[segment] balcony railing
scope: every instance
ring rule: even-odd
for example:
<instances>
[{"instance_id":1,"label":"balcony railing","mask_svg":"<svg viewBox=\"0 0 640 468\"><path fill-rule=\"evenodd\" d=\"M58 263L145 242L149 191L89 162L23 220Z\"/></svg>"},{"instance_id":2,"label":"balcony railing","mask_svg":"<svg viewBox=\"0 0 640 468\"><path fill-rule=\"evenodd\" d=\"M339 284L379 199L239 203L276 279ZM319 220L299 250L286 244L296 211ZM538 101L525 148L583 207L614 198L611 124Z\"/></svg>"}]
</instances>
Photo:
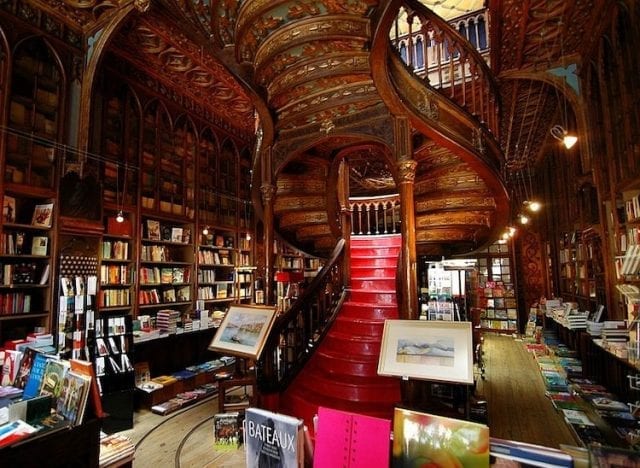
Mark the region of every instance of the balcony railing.
<instances>
[{"instance_id":1,"label":"balcony railing","mask_svg":"<svg viewBox=\"0 0 640 468\"><path fill-rule=\"evenodd\" d=\"M350 198L350 204L352 235L369 235L392 234L400 232L400 199L398 194L375 197L365 197L361 198L353 197Z\"/></svg>"},{"instance_id":2,"label":"balcony railing","mask_svg":"<svg viewBox=\"0 0 640 468\"><path fill-rule=\"evenodd\" d=\"M394 27L390 32L391 44L411 71L426 82L430 87L444 95L476 117L497 137L498 133L498 89L492 73L486 61L489 50L484 48L481 54L471 42L457 32L455 28L416 0L404 0ZM419 41L420 49L415 47Z\"/></svg>"}]
</instances>

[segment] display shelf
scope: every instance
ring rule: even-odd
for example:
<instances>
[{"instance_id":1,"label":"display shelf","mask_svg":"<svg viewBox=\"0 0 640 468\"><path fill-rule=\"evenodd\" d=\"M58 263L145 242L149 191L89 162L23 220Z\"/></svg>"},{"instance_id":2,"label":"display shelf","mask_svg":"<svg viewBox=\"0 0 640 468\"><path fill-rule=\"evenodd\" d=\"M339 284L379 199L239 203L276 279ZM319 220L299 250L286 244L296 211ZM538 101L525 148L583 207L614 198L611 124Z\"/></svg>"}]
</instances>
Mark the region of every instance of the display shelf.
<instances>
[{"instance_id":1,"label":"display shelf","mask_svg":"<svg viewBox=\"0 0 640 468\"><path fill-rule=\"evenodd\" d=\"M183 222L163 220L156 218L143 217L139 249L138 286L138 309L145 309L145 313L150 312L154 314L163 308L176 308L182 313L187 313L193 309L193 277L194 255L192 239L192 224Z\"/></svg>"},{"instance_id":2,"label":"display shelf","mask_svg":"<svg viewBox=\"0 0 640 468\"><path fill-rule=\"evenodd\" d=\"M2 239L0 246L0 317L17 316L23 317L20 321L3 321L0 325L0 344L9 339L18 339L23 338L37 327L50 331L51 321L51 279L53 267L52 254L55 247L55 238L52 234L55 224L55 210L56 204L54 198L38 198L17 187L13 189L5 187L3 199L3 215L1 223Z\"/></svg>"},{"instance_id":3,"label":"display shelf","mask_svg":"<svg viewBox=\"0 0 640 468\"><path fill-rule=\"evenodd\" d=\"M512 269L511 247L508 240L507 243L496 243L489 247L485 253L478 257L478 267L479 271L477 280L476 301L477 305L480 310L480 326L482 330L490 330L515 333L519 328L519 318L517 300L514 284L515 275Z\"/></svg>"},{"instance_id":4,"label":"display shelf","mask_svg":"<svg viewBox=\"0 0 640 468\"><path fill-rule=\"evenodd\" d=\"M49 47L41 39L32 39L22 43L14 53L11 87L8 106L9 110L5 158L3 170L5 182L40 188L54 189L56 181L56 143L59 138L62 120L61 111L64 87L63 74L59 68L59 59Z\"/></svg>"}]
</instances>

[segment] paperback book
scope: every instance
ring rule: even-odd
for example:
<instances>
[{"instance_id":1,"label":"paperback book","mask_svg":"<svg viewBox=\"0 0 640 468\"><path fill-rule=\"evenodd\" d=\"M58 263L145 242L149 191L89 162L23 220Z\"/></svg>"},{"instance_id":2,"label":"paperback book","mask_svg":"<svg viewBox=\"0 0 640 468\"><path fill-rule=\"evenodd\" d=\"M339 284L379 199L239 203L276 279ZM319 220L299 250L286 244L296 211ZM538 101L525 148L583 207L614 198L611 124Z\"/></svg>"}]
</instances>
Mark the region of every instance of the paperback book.
<instances>
[{"instance_id":1,"label":"paperback book","mask_svg":"<svg viewBox=\"0 0 640 468\"><path fill-rule=\"evenodd\" d=\"M224 413L219 413L214 415L213 425L214 431L214 447L216 451L224 451L235 450L238 448L241 441L241 437L242 427L240 421L240 412L226 412Z\"/></svg>"},{"instance_id":2,"label":"paperback book","mask_svg":"<svg viewBox=\"0 0 640 468\"><path fill-rule=\"evenodd\" d=\"M249 407L245 412L244 434L246 462L247 468L261 467L282 468L292 468L297 467L302 468L304 464L304 445L303 424L302 420L286 415L257 408Z\"/></svg>"}]
</instances>

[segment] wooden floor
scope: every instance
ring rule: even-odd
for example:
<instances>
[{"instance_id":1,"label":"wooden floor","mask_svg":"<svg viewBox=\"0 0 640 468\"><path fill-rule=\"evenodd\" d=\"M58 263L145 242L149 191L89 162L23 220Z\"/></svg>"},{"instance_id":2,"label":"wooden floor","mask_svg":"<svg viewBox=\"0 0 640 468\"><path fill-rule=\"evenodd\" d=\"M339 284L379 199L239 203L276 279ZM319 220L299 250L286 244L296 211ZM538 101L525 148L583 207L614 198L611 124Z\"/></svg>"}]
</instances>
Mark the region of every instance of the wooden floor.
<instances>
[{"instance_id":1,"label":"wooden floor","mask_svg":"<svg viewBox=\"0 0 640 468\"><path fill-rule=\"evenodd\" d=\"M485 335L485 348L486 380L479 382L477 390L488 401L490 434L495 437L527 442L558 448L560 444L578 445L564 421L556 412L550 402L544 395L544 385L538 369L532 357L526 351L522 343L509 336ZM133 429L123 432L137 445L133 468L152 467L201 467L240 468L244 466L244 454L242 449L230 452L216 452L212 446L213 437L212 416L217 410L217 399L213 397L187 409L167 416L160 416L147 411L136 412Z\"/></svg>"}]
</instances>

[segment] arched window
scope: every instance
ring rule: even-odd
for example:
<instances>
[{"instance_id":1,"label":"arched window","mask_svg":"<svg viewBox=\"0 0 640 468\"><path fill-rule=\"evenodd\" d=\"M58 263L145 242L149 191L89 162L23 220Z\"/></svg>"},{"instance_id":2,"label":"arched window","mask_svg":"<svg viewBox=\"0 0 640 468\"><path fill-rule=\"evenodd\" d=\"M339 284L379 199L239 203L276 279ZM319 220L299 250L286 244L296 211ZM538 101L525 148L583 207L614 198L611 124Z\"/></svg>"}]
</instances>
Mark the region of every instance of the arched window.
<instances>
[{"instance_id":1,"label":"arched window","mask_svg":"<svg viewBox=\"0 0 640 468\"><path fill-rule=\"evenodd\" d=\"M405 64L408 64L408 60L406 43L401 41L399 51L400 51L400 55L402 59Z\"/></svg>"},{"instance_id":2,"label":"arched window","mask_svg":"<svg viewBox=\"0 0 640 468\"><path fill-rule=\"evenodd\" d=\"M478 40L477 42L478 35L477 26L474 20L470 18L468 28L469 33L469 37L468 38L471 44L477 49L478 47Z\"/></svg>"},{"instance_id":3,"label":"arched window","mask_svg":"<svg viewBox=\"0 0 640 468\"><path fill-rule=\"evenodd\" d=\"M479 50L483 50L488 47L487 34L485 20L483 16L478 18L477 28L478 34L478 40Z\"/></svg>"},{"instance_id":4,"label":"arched window","mask_svg":"<svg viewBox=\"0 0 640 468\"><path fill-rule=\"evenodd\" d=\"M415 68L423 68L424 66L424 51L423 40L421 36L418 36L415 43Z\"/></svg>"},{"instance_id":5,"label":"arched window","mask_svg":"<svg viewBox=\"0 0 640 468\"><path fill-rule=\"evenodd\" d=\"M458 31L460 34L462 36L468 39L469 39L467 32L467 28L465 23L463 22L461 22L458 27Z\"/></svg>"}]
</instances>

